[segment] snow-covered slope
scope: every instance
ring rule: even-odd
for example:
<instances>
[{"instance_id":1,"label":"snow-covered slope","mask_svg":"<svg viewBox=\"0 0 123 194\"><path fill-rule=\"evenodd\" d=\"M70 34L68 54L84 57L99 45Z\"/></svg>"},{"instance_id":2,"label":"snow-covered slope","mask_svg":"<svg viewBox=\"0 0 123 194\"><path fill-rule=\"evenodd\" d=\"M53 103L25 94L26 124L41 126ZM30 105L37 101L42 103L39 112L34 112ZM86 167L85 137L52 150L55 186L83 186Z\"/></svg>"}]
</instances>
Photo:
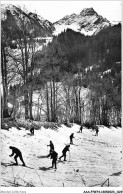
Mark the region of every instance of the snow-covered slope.
<instances>
[{"instance_id":1,"label":"snow-covered slope","mask_svg":"<svg viewBox=\"0 0 123 194\"><path fill-rule=\"evenodd\" d=\"M81 32L82 34L89 35L93 35L97 34L100 30L107 27L111 25L111 23L105 18L104 18L96 13L93 8L85 8L79 13L81 14L74 14L68 15L64 17L60 20L54 23L56 30L54 33L56 35L68 28L73 29L75 31Z\"/></svg>"},{"instance_id":2,"label":"snow-covered slope","mask_svg":"<svg viewBox=\"0 0 123 194\"><path fill-rule=\"evenodd\" d=\"M1 154L2 152L1 160L2 164L1 175L1 187L9 186L10 187L18 186L53 187L100 187L105 180L109 178L109 187L117 187L121 186L121 182L122 168L121 163L122 161L120 152L122 143L121 134L121 128L108 128L101 126L99 128L99 136L95 136L95 132L92 132L84 127L83 133L78 133L80 125L72 124L74 125L70 128L63 125L59 127L57 131L50 129L46 129L42 126L40 130L35 130L35 135L31 137L29 132L23 128L22 130L17 130L16 128L12 128L8 131L4 130L1 130ZM52 161L50 158L42 157L47 155L49 151L48 145L50 140L52 140L55 146L55 150L57 151L59 156L62 154L62 150L65 145L69 143L69 135L74 132L75 139L73 140L75 144L70 146L70 153L71 154L67 153L67 162L58 162L56 172L54 169L50 168ZM9 148L10 145L14 146L18 148L22 151L23 157L25 162L28 167L16 166L11 166L10 163L14 159L9 157L11 151ZM20 160L18 158L19 164L21 164ZM107 184L106 182L105 186L106 188Z\"/></svg>"},{"instance_id":3,"label":"snow-covered slope","mask_svg":"<svg viewBox=\"0 0 123 194\"><path fill-rule=\"evenodd\" d=\"M52 34L55 29L53 25L50 21L46 20L42 17L34 13L30 12L25 9L26 10L23 10L19 7L13 6L15 5L7 4L1 4L1 21L5 21L7 18L8 16L9 18L11 17L13 21L13 26L15 21L15 23L21 30L22 26L22 17L25 23L26 22L27 22L36 26L37 28L37 35L42 36L40 35L47 36L52 36ZM31 30L30 28L30 33L34 31L33 27L34 27L33 25Z\"/></svg>"}]
</instances>

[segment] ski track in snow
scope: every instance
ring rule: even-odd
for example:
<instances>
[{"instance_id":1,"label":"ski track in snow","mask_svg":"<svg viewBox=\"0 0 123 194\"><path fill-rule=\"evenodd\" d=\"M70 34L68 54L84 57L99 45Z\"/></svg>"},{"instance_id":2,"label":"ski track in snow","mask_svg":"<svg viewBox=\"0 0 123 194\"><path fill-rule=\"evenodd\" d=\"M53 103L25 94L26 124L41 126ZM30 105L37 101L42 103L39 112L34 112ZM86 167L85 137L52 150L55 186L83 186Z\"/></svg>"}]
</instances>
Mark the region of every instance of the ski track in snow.
<instances>
[{"instance_id":1,"label":"ski track in snow","mask_svg":"<svg viewBox=\"0 0 123 194\"><path fill-rule=\"evenodd\" d=\"M108 178L111 187L117 187L121 186L121 173L122 169L121 160L121 147L122 143L121 132L121 128L109 128L101 126L100 125L98 138L90 129L83 128L83 133L78 133L80 126L74 123L70 129L64 125L60 126L57 131L50 129L46 129L42 126L40 130L35 130L35 135L31 136L29 131L24 129L18 130L15 128L10 128L9 131L1 130L1 151L2 155L1 166L1 186L13 186L13 187L17 184L24 187L26 186L45 187L85 187L96 186L100 187L103 182ZM57 166L57 170L50 168L52 161L50 158L41 158L41 156L45 156L49 153L49 149L48 145L50 140L52 140L55 146L55 150L58 154L60 156L65 145L69 143L69 137L72 132L74 132L75 139L73 139L74 144L70 146L70 155L67 151L67 161L63 162L58 161ZM20 165L16 166L9 166L10 162L14 162L13 156L10 158L11 151L9 148L10 145L19 148L22 152L23 158L27 166L32 168L29 168L20 166L22 162L18 159ZM119 173L117 176L112 175L115 173Z\"/></svg>"}]
</instances>

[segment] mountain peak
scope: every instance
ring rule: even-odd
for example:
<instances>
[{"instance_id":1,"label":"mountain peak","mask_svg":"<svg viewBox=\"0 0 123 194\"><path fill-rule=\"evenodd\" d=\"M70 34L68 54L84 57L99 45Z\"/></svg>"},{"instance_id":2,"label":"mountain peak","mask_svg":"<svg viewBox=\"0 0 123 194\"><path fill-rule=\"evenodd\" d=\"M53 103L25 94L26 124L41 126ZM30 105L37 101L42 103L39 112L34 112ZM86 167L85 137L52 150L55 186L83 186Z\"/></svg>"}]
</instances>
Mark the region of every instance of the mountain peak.
<instances>
[{"instance_id":1,"label":"mountain peak","mask_svg":"<svg viewBox=\"0 0 123 194\"><path fill-rule=\"evenodd\" d=\"M6 4L2 4L1 7L1 21L7 21L9 24L12 20L13 21L16 27L21 30L21 18L25 17L25 23L26 21L29 25L30 23L30 28L32 25L32 29L30 32L34 30L34 26L36 27L37 30L35 32L36 35L34 36L41 36L39 35L46 36L52 36L52 34L55 29L55 28L51 22L38 15L35 13L29 12L26 8L23 10L19 7L14 6L16 5ZM32 24L34 25L33 27ZM10 19L11 17L11 21Z\"/></svg>"},{"instance_id":2,"label":"mountain peak","mask_svg":"<svg viewBox=\"0 0 123 194\"><path fill-rule=\"evenodd\" d=\"M89 8L85 8L79 13L81 14L73 14L65 16L65 17L58 21L54 23L56 30L54 33L56 35L60 33L68 28L78 32L81 32L82 34L91 36L96 34L101 30L111 25L109 21L105 18L104 18L100 15L91 7Z\"/></svg>"},{"instance_id":3,"label":"mountain peak","mask_svg":"<svg viewBox=\"0 0 123 194\"><path fill-rule=\"evenodd\" d=\"M88 16L91 15L89 16L94 15L98 15L92 7L90 8L84 8L80 13L81 16Z\"/></svg>"}]
</instances>

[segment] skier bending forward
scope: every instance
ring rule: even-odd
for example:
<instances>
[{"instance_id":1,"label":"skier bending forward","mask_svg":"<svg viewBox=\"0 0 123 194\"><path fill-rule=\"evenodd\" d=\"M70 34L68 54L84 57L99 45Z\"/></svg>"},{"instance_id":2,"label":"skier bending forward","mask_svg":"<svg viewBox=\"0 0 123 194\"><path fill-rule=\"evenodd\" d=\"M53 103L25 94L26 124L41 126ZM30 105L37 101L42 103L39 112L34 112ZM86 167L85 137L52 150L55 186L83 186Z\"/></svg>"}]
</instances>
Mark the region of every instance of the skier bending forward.
<instances>
[{"instance_id":1,"label":"skier bending forward","mask_svg":"<svg viewBox=\"0 0 123 194\"><path fill-rule=\"evenodd\" d=\"M18 165L17 158L19 157L23 164L23 166L26 166L22 156L22 153L21 152L18 148L11 146L8 148L12 149L12 154L8 156L10 156L10 157L14 155L15 154L14 158L16 162L15 164Z\"/></svg>"},{"instance_id":2,"label":"skier bending forward","mask_svg":"<svg viewBox=\"0 0 123 194\"><path fill-rule=\"evenodd\" d=\"M58 153L53 150L51 150L49 155L46 157L50 157L51 155L52 163L52 169L55 165L55 169L57 169L56 163L58 155Z\"/></svg>"}]
</instances>

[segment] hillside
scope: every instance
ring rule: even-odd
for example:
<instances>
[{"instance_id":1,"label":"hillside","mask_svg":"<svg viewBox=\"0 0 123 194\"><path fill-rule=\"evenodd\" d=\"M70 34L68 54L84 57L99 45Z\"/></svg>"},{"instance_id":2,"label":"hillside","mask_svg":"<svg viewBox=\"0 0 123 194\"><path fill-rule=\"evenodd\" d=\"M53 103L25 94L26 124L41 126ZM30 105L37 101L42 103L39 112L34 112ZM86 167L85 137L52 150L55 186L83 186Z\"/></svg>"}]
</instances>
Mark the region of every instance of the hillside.
<instances>
[{"instance_id":1,"label":"hillside","mask_svg":"<svg viewBox=\"0 0 123 194\"><path fill-rule=\"evenodd\" d=\"M104 28L94 36L86 36L78 32L68 29L57 36L51 37L46 37L47 40L43 37L53 33L53 29L49 28L50 23L45 22L45 20L37 15L27 11L22 11L21 9L11 5L2 7L2 20L1 57L2 91L2 110L1 112L2 118L8 117L17 118L22 118L34 120L43 120L51 122L71 122L81 124L87 122L109 126L121 126L121 24L110 26L110 25ZM85 9L80 14L81 17L87 17L88 22L92 16L97 18L103 22L109 22L100 16L92 9ZM11 110L9 110L8 103L11 103ZM82 96L85 90L87 91L86 95ZM33 99L38 93L36 100ZM75 14L71 15L74 19Z\"/></svg>"},{"instance_id":2,"label":"hillside","mask_svg":"<svg viewBox=\"0 0 123 194\"><path fill-rule=\"evenodd\" d=\"M109 187L121 187L122 164L121 163L121 148L122 144L121 135L121 128L113 128L115 127L108 128L103 126L99 126L99 136L95 136L95 132L84 128L82 133L78 133L80 126L75 124L71 128L64 125L62 125L55 130L50 129L46 129L42 126L39 130L35 130L34 136L31 136L29 131L24 128L18 130L14 127L9 129L9 131L1 129L1 151L2 155L1 162L1 187L13 187L17 186L24 187L91 187L100 187L109 177ZM70 146L70 153L71 154L67 153L67 162L58 162L56 171L50 167L52 162L50 158L44 158L49 152L47 146L50 140L52 140L55 146L56 152L57 150L59 157L65 145L69 143L69 135L73 132L76 139L73 140L74 144ZM28 167L22 167L19 159L18 158L19 166L12 166L11 161L14 162L13 157L11 158L8 156L11 154L11 150L9 148L10 145L19 148L22 152L24 161ZM108 187L107 182L104 185L104 187Z\"/></svg>"},{"instance_id":3,"label":"hillside","mask_svg":"<svg viewBox=\"0 0 123 194\"><path fill-rule=\"evenodd\" d=\"M53 32L55 29L51 22L36 14L28 11L27 9L23 10L19 7L13 6L15 5L7 4L1 4L1 20L2 28L7 22L9 25L7 30L15 30L14 29L16 25L16 29L15 36L18 31L19 34L19 30L21 31L23 27L22 22L24 22L23 24L27 23L26 24L26 28L28 25L28 29L25 30L30 30L30 36L32 33L34 37L42 36L46 37L49 36L51 37ZM17 38L15 37L17 36L10 37L14 39ZM13 29L10 27L10 29L9 28L11 25L13 26ZM27 35L29 36L28 33Z\"/></svg>"}]
</instances>

